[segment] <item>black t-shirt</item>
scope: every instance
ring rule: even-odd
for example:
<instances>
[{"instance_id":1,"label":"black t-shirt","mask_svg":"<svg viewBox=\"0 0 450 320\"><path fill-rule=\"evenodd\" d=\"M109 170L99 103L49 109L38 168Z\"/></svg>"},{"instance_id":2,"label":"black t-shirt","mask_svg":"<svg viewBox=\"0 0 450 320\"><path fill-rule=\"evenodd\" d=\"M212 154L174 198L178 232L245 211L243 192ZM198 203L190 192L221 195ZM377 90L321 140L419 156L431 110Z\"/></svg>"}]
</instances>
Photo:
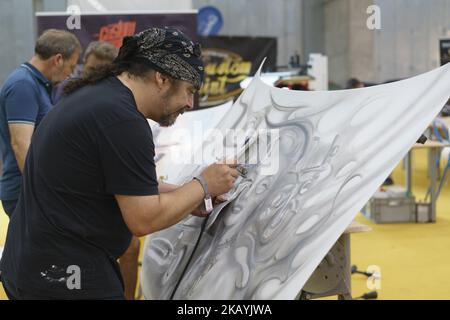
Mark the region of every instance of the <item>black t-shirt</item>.
<instances>
[{"instance_id":1,"label":"black t-shirt","mask_svg":"<svg viewBox=\"0 0 450 320\"><path fill-rule=\"evenodd\" d=\"M113 298L123 296L123 283L116 260L126 251L131 239L131 234L124 221L114 195L157 195L158 191L154 160L154 146L151 130L146 119L137 109L132 92L115 77L110 77L97 84L84 87L64 99L50 111L40 124L34 134L26 160L23 185L18 204L10 222L1 265L2 277L22 291L57 298ZM76 285L76 267L80 270L80 290ZM72 289L67 285L69 279Z\"/></svg>"}]
</instances>

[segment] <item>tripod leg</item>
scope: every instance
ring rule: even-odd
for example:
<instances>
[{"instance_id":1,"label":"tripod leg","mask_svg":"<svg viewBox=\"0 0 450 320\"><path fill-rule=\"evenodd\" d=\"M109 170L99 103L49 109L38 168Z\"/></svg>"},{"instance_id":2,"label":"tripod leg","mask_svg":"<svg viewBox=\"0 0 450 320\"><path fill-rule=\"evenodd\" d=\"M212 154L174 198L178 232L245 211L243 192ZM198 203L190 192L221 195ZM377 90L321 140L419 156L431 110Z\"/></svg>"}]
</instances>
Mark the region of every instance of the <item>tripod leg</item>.
<instances>
[{"instance_id":1,"label":"tripod leg","mask_svg":"<svg viewBox=\"0 0 450 320\"><path fill-rule=\"evenodd\" d=\"M439 187L437 191L436 198L438 198L440 194L441 190L446 179L447 174L450 166L450 164L449 162L445 168L443 175L441 179ZM449 161L450 163L450 158Z\"/></svg>"}]
</instances>

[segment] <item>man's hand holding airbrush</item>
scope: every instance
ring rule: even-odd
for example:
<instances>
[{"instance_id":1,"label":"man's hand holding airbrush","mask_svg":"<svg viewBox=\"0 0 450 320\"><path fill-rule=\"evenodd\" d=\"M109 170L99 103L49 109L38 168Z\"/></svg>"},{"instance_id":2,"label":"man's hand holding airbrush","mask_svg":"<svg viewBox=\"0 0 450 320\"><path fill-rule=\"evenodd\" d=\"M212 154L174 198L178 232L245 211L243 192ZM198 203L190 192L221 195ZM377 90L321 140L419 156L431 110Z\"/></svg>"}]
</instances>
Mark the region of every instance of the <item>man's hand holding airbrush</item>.
<instances>
[{"instance_id":1,"label":"man's hand holding airbrush","mask_svg":"<svg viewBox=\"0 0 450 320\"><path fill-rule=\"evenodd\" d=\"M215 163L206 168L201 174L206 182L209 194L214 200L223 199L221 196L231 190L234 186L234 184L239 175L238 171L236 169L237 166L236 161L227 161L223 162ZM197 209L192 212L193 215L200 216L205 216L208 214L205 210L203 203Z\"/></svg>"}]
</instances>

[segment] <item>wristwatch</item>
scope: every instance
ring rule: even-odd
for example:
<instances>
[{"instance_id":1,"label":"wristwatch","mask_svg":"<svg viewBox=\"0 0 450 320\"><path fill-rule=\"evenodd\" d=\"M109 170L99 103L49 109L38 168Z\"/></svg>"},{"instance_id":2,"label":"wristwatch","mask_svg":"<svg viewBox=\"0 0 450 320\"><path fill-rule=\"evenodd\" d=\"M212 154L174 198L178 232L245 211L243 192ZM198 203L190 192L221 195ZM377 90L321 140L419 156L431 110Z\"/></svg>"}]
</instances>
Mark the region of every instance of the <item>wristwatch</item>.
<instances>
[{"instance_id":1,"label":"wristwatch","mask_svg":"<svg viewBox=\"0 0 450 320\"><path fill-rule=\"evenodd\" d=\"M199 175L194 177L195 180L199 181L203 188L205 193L204 201L205 207L206 212L209 213L213 211L212 199L210 194L209 193L208 185L206 181L202 175L201 174Z\"/></svg>"}]
</instances>

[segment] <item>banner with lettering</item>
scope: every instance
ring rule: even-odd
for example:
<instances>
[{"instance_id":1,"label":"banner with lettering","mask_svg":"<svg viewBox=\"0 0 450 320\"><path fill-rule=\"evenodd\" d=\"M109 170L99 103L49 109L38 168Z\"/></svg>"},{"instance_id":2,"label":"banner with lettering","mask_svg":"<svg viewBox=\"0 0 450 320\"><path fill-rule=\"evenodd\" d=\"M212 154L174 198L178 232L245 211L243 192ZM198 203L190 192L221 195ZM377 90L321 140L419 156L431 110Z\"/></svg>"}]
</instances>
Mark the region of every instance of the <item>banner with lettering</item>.
<instances>
[{"instance_id":1,"label":"banner with lettering","mask_svg":"<svg viewBox=\"0 0 450 320\"><path fill-rule=\"evenodd\" d=\"M118 48L122 45L122 40L124 36L129 36L151 27L158 27L169 26L178 28L194 40L197 40L197 10L190 10L185 12L181 12L135 13L131 14L125 13L121 14L101 13L83 13L78 17L71 14L62 12L56 13L39 12L36 14L37 18L37 30L40 35L44 30L52 28L68 30L76 35L80 41L84 50L91 41L106 41L111 43Z\"/></svg>"},{"instance_id":2,"label":"banner with lettering","mask_svg":"<svg viewBox=\"0 0 450 320\"><path fill-rule=\"evenodd\" d=\"M446 64L450 62L450 39L443 39L441 40L440 41L440 56L441 66Z\"/></svg>"},{"instance_id":3,"label":"banner with lettering","mask_svg":"<svg viewBox=\"0 0 450 320\"><path fill-rule=\"evenodd\" d=\"M200 107L208 107L222 104L233 99L241 93L242 89L240 85L241 81L254 74L265 57L267 57L263 70L266 71L275 71L277 54L277 39L268 37L237 37L214 36L210 37L200 37L199 40L202 45L203 60L205 65L205 76L204 83L200 91L199 103Z\"/></svg>"}]
</instances>

